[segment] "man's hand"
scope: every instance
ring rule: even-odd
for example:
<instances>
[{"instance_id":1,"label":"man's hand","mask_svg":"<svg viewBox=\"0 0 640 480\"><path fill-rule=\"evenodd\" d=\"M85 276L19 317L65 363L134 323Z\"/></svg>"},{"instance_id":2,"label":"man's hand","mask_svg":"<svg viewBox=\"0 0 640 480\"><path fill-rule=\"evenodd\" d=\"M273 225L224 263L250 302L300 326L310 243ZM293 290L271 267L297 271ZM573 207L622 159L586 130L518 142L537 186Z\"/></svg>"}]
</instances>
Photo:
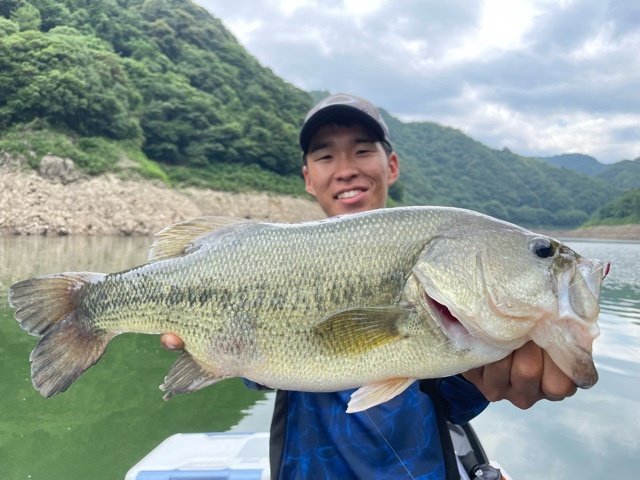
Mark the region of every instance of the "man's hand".
<instances>
[{"instance_id":1,"label":"man's hand","mask_svg":"<svg viewBox=\"0 0 640 480\"><path fill-rule=\"evenodd\" d=\"M169 333L161 335L160 340L163 347L169 350L179 350L184 348L184 343L181 338L174 334Z\"/></svg>"},{"instance_id":2,"label":"man's hand","mask_svg":"<svg viewBox=\"0 0 640 480\"><path fill-rule=\"evenodd\" d=\"M573 395L577 389L576 385L562 372L545 351L532 342L528 342L505 358L501 360L488 365L467 371L463 375L467 380L474 384L487 399L492 402L505 399L522 409L528 409L538 401L542 399L557 401Z\"/></svg>"}]
</instances>

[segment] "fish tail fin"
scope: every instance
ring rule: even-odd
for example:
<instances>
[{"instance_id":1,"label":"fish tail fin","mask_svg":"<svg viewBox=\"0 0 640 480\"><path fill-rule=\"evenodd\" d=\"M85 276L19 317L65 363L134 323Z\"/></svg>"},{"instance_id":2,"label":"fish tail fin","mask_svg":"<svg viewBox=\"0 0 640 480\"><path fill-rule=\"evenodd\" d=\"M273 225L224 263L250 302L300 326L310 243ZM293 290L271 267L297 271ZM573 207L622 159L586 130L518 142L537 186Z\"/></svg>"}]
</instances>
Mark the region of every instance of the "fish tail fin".
<instances>
[{"instance_id":1,"label":"fish tail fin","mask_svg":"<svg viewBox=\"0 0 640 480\"><path fill-rule=\"evenodd\" d=\"M92 321L77 308L88 287L104 278L104 274L76 272L37 277L16 283L9 288L9 303L15 310L15 317L22 328L32 335L42 337L30 355L32 382L35 388L45 397L50 397L67 389L79 375L99 360L113 334L96 328Z\"/></svg>"}]
</instances>

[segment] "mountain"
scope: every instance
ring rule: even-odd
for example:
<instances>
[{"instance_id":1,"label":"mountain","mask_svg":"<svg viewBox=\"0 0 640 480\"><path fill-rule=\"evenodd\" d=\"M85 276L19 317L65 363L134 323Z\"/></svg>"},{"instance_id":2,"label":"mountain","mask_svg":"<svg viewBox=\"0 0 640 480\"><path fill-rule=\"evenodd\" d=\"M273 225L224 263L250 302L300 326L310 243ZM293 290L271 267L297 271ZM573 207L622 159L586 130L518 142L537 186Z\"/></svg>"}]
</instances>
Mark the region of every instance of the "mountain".
<instances>
[{"instance_id":1,"label":"mountain","mask_svg":"<svg viewBox=\"0 0 640 480\"><path fill-rule=\"evenodd\" d=\"M597 177L605 181L617 189L621 190L636 189L640 188L640 158L633 160L624 160L613 164L607 165L607 168L601 172L597 174Z\"/></svg>"},{"instance_id":2,"label":"mountain","mask_svg":"<svg viewBox=\"0 0 640 480\"><path fill-rule=\"evenodd\" d=\"M411 204L435 204L456 206L478 210L506 220L525 225L578 225L586 221L595 210L618 194L617 189L610 188L605 181L551 166L537 160L516 155L507 150L493 150L472 139L455 129L428 122L403 123L384 112L394 143L400 156L404 191L404 201Z\"/></svg>"},{"instance_id":3,"label":"mountain","mask_svg":"<svg viewBox=\"0 0 640 480\"><path fill-rule=\"evenodd\" d=\"M304 189L300 177L301 160L296 136L305 114L322 92L305 92L279 78L247 52L217 18L188 0L0 0L0 151L23 155L35 169L45 153L73 159L77 166L92 175L112 171L149 176L174 185L187 184L230 190L264 190L303 195ZM492 150L455 129L428 122L404 123L383 111L401 161L401 180L391 191L394 204L435 204L467 207L527 226L578 226L596 211L623 191L608 180L578 173L506 151Z\"/></svg>"},{"instance_id":4,"label":"mountain","mask_svg":"<svg viewBox=\"0 0 640 480\"><path fill-rule=\"evenodd\" d=\"M638 206L637 200L640 187L640 158L633 160L625 160L611 164L602 164L592 157L580 154L565 154L556 156L539 158L537 159L555 166L578 172L603 181L617 194L612 200L593 213L587 224L592 225L608 224L612 225L624 223L639 223L640 214L637 210ZM635 205L636 211L631 211Z\"/></svg>"},{"instance_id":5,"label":"mountain","mask_svg":"<svg viewBox=\"0 0 640 480\"><path fill-rule=\"evenodd\" d=\"M625 160L610 164L602 164L594 158L590 156L581 154L565 154L549 157L538 157L537 159L558 167L564 168L598 178L603 180L615 188L616 190L623 191L630 189L640 188L640 158L633 160Z\"/></svg>"},{"instance_id":6,"label":"mountain","mask_svg":"<svg viewBox=\"0 0 640 480\"><path fill-rule=\"evenodd\" d=\"M34 121L40 122L28 130L38 129L44 124L80 137L98 137L137 144L147 157L162 164L169 174L179 177L185 173L182 167L207 169L216 164L224 175L230 165L250 166L283 175L298 173L297 127L313 100L309 94L285 82L247 53L219 21L202 8L186 0L108 0L97 2L86 0L4 0L0 7L0 125L17 129ZM97 174L101 166L92 165Z\"/></svg>"},{"instance_id":7,"label":"mountain","mask_svg":"<svg viewBox=\"0 0 640 480\"><path fill-rule=\"evenodd\" d=\"M588 175L594 176L602 172L606 169L606 166L593 157L582 154L563 154L549 157L538 157L538 159L546 162L557 167L565 168L571 170Z\"/></svg>"},{"instance_id":8,"label":"mountain","mask_svg":"<svg viewBox=\"0 0 640 480\"><path fill-rule=\"evenodd\" d=\"M614 225L634 223L640 223L640 188L628 190L619 197L612 201L602 206L593 216L588 223L589 226L594 225Z\"/></svg>"}]
</instances>

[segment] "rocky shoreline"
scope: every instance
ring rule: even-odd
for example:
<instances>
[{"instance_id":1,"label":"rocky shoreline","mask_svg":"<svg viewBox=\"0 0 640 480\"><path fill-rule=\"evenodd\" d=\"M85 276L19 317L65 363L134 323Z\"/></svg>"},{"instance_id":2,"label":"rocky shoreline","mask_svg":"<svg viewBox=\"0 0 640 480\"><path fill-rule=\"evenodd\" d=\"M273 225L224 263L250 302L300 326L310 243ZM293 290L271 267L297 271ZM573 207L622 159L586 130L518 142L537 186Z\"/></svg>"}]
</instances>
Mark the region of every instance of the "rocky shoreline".
<instances>
[{"instance_id":1,"label":"rocky shoreline","mask_svg":"<svg viewBox=\"0 0 640 480\"><path fill-rule=\"evenodd\" d=\"M640 242L640 225L636 224L629 224L631 225L599 226L570 230L558 230L546 231L540 232L549 236L566 240L602 240L609 241Z\"/></svg>"},{"instance_id":2,"label":"rocky shoreline","mask_svg":"<svg viewBox=\"0 0 640 480\"><path fill-rule=\"evenodd\" d=\"M281 222L293 222L323 218L322 211L312 200L261 193L232 193L193 188L173 189L160 183L141 179L127 180L114 175L91 177L65 178L60 176L14 168L0 167L0 234L8 235L151 235L170 224L202 216L227 216L262 219Z\"/></svg>"},{"instance_id":3,"label":"rocky shoreline","mask_svg":"<svg viewBox=\"0 0 640 480\"><path fill-rule=\"evenodd\" d=\"M113 175L94 177L82 176L62 159L52 157L42 162L39 172L24 169L21 165L0 161L0 234L19 235L151 235L170 224L201 216L215 215L262 219L280 222L294 222L323 218L322 210L312 200L264 193L234 193L192 188L172 189L160 183L141 179L129 180ZM640 225L625 225L612 227L599 226L586 229L545 231L549 235L559 238L620 240L625 241L640 241Z\"/></svg>"}]
</instances>

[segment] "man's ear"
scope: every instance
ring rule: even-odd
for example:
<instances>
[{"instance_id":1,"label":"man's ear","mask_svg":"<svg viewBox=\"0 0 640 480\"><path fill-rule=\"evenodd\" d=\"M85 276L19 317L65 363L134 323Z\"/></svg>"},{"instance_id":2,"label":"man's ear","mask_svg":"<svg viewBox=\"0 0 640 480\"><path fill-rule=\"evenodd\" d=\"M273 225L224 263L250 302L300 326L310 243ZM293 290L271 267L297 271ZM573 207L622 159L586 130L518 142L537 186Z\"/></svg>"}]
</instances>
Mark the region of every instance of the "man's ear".
<instances>
[{"instance_id":1,"label":"man's ear","mask_svg":"<svg viewBox=\"0 0 640 480\"><path fill-rule=\"evenodd\" d=\"M399 159L396 153L392 152L388 157L388 186L392 185L398 179L399 175Z\"/></svg>"},{"instance_id":2,"label":"man's ear","mask_svg":"<svg viewBox=\"0 0 640 480\"><path fill-rule=\"evenodd\" d=\"M311 195L315 197L315 190L312 185L310 180L310 176L308 168L305 164L302 168L302 172L305 182L305 188L307 192Z\"/></svg>"}]
</instances>

